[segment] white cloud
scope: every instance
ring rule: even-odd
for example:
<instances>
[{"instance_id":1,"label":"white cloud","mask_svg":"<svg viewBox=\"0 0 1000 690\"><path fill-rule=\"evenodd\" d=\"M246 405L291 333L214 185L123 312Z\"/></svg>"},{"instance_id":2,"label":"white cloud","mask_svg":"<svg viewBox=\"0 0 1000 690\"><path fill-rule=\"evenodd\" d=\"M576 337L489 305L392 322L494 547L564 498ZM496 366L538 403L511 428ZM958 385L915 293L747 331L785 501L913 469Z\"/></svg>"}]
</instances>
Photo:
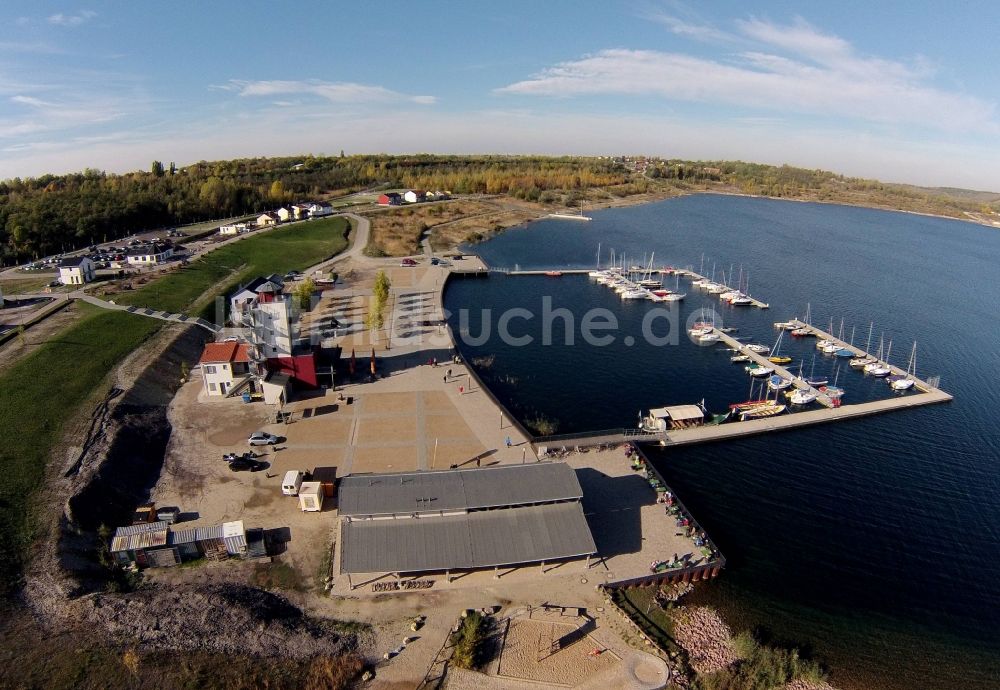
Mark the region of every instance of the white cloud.
<instances>
[{"instance_id":1,"label":"white cloud","mask_svg":"<svg viewBox=\"0 0 1000 690\"><path fill-rule=\"evenodd\" d=\"M48 17L48 22L54 25L63 26L78 26L89 21L98 15L95 11L83 10L76 14L72 14L56 13Z\"/></svg>"},{"instance_id":2,"label":"white cloud","mask_svg":"<svg viewBox=\"0 0 1000 690\"><path fill-rule=\"evenodd\" d=\"M609 49L552 66L528 79L497 89L496 93L564 97L612 94L656 96L671 100L845 118L876 123L917 125L949 132L966 131L984 134L1000 134L994 103L958 92L942 90L930 84L926 61L916 59L913 65L860 55L843 39L822 33L800 19L786 26L753 19L738 23L743 36L759 49L707 59L682 53L651 50Z\"/></svg>"},{"instance_id":3,"label":"white cloud","mask_svg":"<svg viewBox=\"0 0 1000 690\"><path fill-rule=\"evenodd\" d=\"M419 95L413 96L400 93L384 87L347 82L329 82L318 80L265 80L255 81L231 80L228 84L212 88L239 92L242 97L266 97L290 95L312 95L326 100L332 103L376 103L409 102L424 105L434 104L436 100L435 96Z\"/></svg>"},{"instance_id":4,"label":"white cloud","mask_svg":"<svg viewBox=\"0 0 1000 690\"><path fill-rule=\"evenodd\" d=\"M661 116L533 113L521 110L487 110L451 113L415 108L344 116L340 113L306 119L288 108L276 108L245 119L226 118L224 127L217 122L188 123L181 127L157 127L68 142L40 142L29 149L0 155L0 178L97 167L117 171L147 168L149 159L186 161L331 152L344 148L351 152L415 153L420 152L602 155L636 152L697 160L736 159L830 169L844 174L931 185L947 185L1000 190L1000 158L994 150L971 145L949 145L861 135L847 140L831 129L791 130L765 122L692 122Z\"/></svg>"}]
</instances>

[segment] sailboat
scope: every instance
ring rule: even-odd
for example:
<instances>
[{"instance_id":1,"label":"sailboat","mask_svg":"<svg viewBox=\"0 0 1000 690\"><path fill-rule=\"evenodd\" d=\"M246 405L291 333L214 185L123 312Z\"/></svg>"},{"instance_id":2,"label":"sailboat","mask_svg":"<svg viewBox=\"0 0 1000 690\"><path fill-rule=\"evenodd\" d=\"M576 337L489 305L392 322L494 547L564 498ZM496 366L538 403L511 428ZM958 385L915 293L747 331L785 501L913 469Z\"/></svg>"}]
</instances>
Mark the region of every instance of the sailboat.
<instances>
[{"instance_id":1,"label":"sailboat","mask_svg":"<svg viewBox=\"0 0 1000 690\"><path fill-rule=\"evenodd\" d=\"M905 376L891 376L888 380L893 390L898 392L902 392L911 389L915 384L915 370L916 342L914 342L907 368Z\"/></svg>"},{"instance_id":2,"label":"sailboat","mask_svg":"<svg viewBox=\"0 0 1000 690\"><path fill-rule=\"evenodd\" d=\"M844 389L836 386L839 376L839 365L835 372L834 385L820 386L818 390L830 398L835 401L839 401L845 393Z\"/></svg>"},{"instance_id":3,"label":"sailboat","mask_svg":"<svg viewBox=\"0 0 1000 690\"><path fill-rule=\"evenodd\" d=\"M859 357L852 358L849 363L852 368L857 369L863 369L868 365L874 363L875 360L868 355L870 351L872 334L873 334L873 322L871 322L869 334L865 350L865 354Z\"/></svg>"},{"instance_id":4,"label":"sailboat","mask_svg":"<svg viewBox=\"0 0 1000 690\"><path fill-rule=\"evenodd\" d=\"M770 362L778 364L786 364L792 361L792 358L787 356L781 356L779 352L784 331L780 331L774 347L771 352L771 356L767 358Z\"/></svg>"},{"instance_id":5,"label":"sailboat","mask_svg":"<svg viewBox=\"0 0 1000 690\"><path fill-rule=\"evenodd\" d=\"M810 386L815 387L826 385L828 383L828 379L824 377L815 378L815 353L813 356L810 375L811 376L804 381Z\"/></svg>"},{"instance_id":6,"label":"sailboat","mask_svg":"<svg viewBox=\"0 0 1000 690\"><path fill-rule=\"evenodd\" d=\"M792 336L803 337L813 335L815 335L811 329L810 313L811 309L811 304L807 303L807 309L804 321L804 326L791 330Z\"/></svg>"}]
</instances>

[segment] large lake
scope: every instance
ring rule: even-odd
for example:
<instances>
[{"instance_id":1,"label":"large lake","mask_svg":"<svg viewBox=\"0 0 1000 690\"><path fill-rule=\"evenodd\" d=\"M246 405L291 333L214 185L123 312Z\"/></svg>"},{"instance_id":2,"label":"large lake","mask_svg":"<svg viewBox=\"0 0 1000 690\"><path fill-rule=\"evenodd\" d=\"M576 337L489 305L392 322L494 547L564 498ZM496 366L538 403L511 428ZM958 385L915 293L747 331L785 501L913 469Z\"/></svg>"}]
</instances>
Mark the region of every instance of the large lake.
<instances>
[{"instance_id":1,"label":"large lake","mask_svg":"<svg viewBox=\"0 0 1000 690\"><path fill-rule=\"evenodd\" d=\"M718 581L700 588L693 600L714 603L737 627L758 627L764 635L799 642L834 667L833 683L843 688L1000 687L1000 321L1000 231L957 221L850 207L698 194L637 207L593 212L593 223L546 220L510 230L474 248L491 266L511 268L593 267L599 242L605 264L611 248L638 264L655 251L655 264L700 268L748 275L750 293L771 305L769 310L721 308L717 300L691 291L676 312L659 320L652 331L669 342L670 328L681 330L699 307L714 307L723 323L771 346L777 335L771 322L804 315L809 304L813 323L839 332L863 346L874 321L874 344L892 341L892 362L904 368L915 340L919 376L938 375L955 402L854 421L660 453L654 461L726 554L730 567ZM544 419L566 432L635 426L639 411L654 406L702 401L714 412L749 396L748 379L723 348L696 346L681 334L674 344L650 343L639 335L652 302L625 302L584 276L522 277L493 273L488 280L452 280L444 297L454 329L480 336L484 308L490 308L491 334L480 344L459 346L503 404L524 423ZM619 322L611 345L588 345L580 336L581 320L593 308L607 309ZM847 403L889 396L888 386L847 369L838 375ZM816 353L813 343L786 339L781 348L808 372L835 375L835 361ZM500 314L514 307L526 307L535 317L511 319L508 331L534 340L523 348L502 342L495 331ZM542 344L542 311L564 311L550 345ZM574 344L564 337L566 319L574 321ZM458 322L461 308L472 308L464 324Z\"/></svg>"}]
</instances>

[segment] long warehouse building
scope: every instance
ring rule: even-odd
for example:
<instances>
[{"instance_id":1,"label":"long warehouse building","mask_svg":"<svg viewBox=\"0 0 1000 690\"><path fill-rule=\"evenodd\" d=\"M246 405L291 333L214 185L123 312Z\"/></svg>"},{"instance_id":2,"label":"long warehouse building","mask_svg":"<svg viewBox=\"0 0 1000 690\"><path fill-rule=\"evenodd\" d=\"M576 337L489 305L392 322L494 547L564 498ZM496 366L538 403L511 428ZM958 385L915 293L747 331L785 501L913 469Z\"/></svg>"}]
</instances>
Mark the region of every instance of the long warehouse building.
<instances>
[{"instance_id":1,"label":"long warehouse building","mask_svg":"<svg viewBox=\"0 0 1000 690\"><path fill-rule=\"evenodd\" d=\"M347 476L339 485L339 510L341 518L341 572L347 574L408 574L482 569L534 564L590 557L597 551L581 505L582 491L574 470L565 463L546 462L472 469Z\"/></svg>"}]
</instances>

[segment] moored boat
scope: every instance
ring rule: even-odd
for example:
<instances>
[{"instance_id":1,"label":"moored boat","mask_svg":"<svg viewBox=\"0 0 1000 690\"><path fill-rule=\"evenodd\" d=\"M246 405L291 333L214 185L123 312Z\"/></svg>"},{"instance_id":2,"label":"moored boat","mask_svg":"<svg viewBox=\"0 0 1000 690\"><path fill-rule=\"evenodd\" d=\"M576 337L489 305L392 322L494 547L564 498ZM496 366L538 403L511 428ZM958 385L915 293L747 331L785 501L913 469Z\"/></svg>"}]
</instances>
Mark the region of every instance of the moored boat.
<instances>
[{"instance_id":1,"label":"moored boat","mask_svg":"<svg viewBox=\"0 0 1000 690\"><path fill-rule=\"evenodd\" d=\"M788 388L792 385L792 381L779 375L771 375L768 381L768 388L775 391L783 390Z\"/></svg>"},{"instance_id":2,"label":"moored boat","mask_svg":"<svg viewBox=\"0 0 1000 690\"><path fill-rule=\"evenodd\" d=\"M773 374L773 368L764 366L757 364L756 364L745 367L745 372L756 378L759 378Z\"/></svg>"},{"instance_id":3,"label":"moored boat","mask_svg":"<svg viewBox=\"0 0 1000 690\"><path fill-rule=\"evenodd\" d=\"M758 419L772 417L782 413L786 410L786 406L779 404L772 404L768 405L763 405L752 408L744 412L740 413L740 419L744 421L754 419Z\"/></svg>"},{"instance_id":4,"label":"moored boat","mask_svg":"<svg viewBox=\"0 0 1000 690\"><path fill-rule=\"evenodd\" d=\"M806 405L816 401L818 396L817 393L806 389L798 389L794 391L786 394L791 403L797 405Z\"/></svg>"}]
</instances>

